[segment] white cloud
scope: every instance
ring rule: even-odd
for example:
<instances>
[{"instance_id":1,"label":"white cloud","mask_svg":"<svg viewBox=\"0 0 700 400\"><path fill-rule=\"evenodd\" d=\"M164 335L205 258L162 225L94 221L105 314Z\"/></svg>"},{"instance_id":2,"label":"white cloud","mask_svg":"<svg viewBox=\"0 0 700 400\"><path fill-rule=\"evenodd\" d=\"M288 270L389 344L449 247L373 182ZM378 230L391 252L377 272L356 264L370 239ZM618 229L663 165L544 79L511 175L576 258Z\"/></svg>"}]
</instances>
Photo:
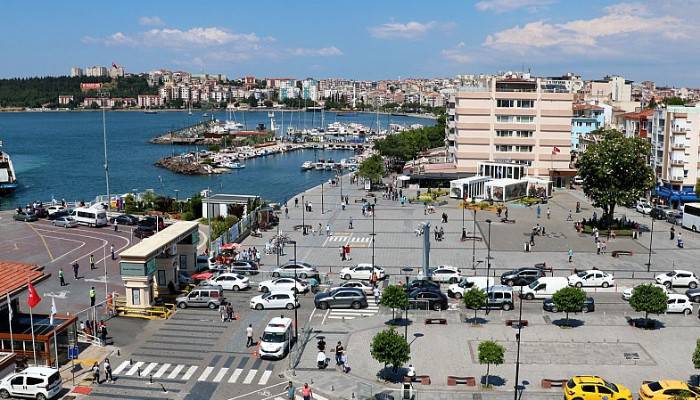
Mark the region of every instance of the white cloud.
<instances>
[{"instance_id":1,"label":"white cloud","mask_svg":"<svg viewBox=\"0 0 700 400\"><path fill-rule=\"evenodd\" d=\"M182 48L206 46L217 46L229 44L244 45L251 45L259 42L260 38L254 33L240 34L230 32L221 28L213 27L199 27L186 30L164 28L162 29L152 29L144 32L133 34L127 34L119 32L103 38L98 38L87 36L83 38L83 42L88 43L99 43L110 46L127 45L137 47L153 47Z\"/></svg>"},{"instance_id":2,"label":"white cloud","mask_svg":"<svg viewBox=\"0 0 700 400\"><path fill-rule=\"evenodd\" d=\"M432 21L426 23L422 23L414 21L412 21L405 23L400 23L392 22L380 25L380 26L368 28L371 35L377 38L387 39L394 38L407 38L405 39L415 38L423 35L435 27L436 23Z\"/></svg>"},{"instance_id":3,"label":"white cloud","mask_svg":"<svg viewBox=\"0 0 700 400\"><path fill-rule=\"evenodd\" d=\"M537 9L551 4L555 2L555 0L483 0L476 3L476 8L481 11L493 11L498 13L507 12L522 8L525 8L529 10L537 10Z\"/></svg>"},{"instance_id":4,"label":"white cloud","mask_svg":"<svg viewBox=\"0 0 700 400\"><path fill-rule=\"evenodd\" d=\"M159 17L157 16L143 16L139 18L139 24L145 26L152 26L156 27L159 26L163 26L165 25L165 21Z\"/></svg>"},{"instance_id":5,"label":"white cloud","mask_svg":"<svg viewBox=\"0 0 700 400\"><path fill-rule=\"evenodd\" d=\"M289 54L296 56L315 56L324 57L335 56L339 56L343 55L343 52L335 46L329 46L331 47L313 48L295 48L289 49Z\"/></svg>"},{"instance_id":6,"label":"white cloud","mask_svg":"<svg viewBox=\"0 0 700 400\"><path fill-rule=\"evenodd\" d=\"M458 45L453 48L449 49L442 49L441 54L445 59L461 64L467 64L473 62L473 57L467 52L465 43L461 41Z\"/></svg>"},{"instance_id":7,"label":"white cloud","mask_svg":"<svg viewBox=\"0 0 700 400\"><path fill-rule=\"evenodd\" d=\"M488 36L483 43L485 46L497 49L524 52L529 49L556 48L569 53L579 53L593 49L611 51L605 47L607 41L616 39L625 38L635 35L631 40L639 40L642 35L652 35L669 39L679 39L689 37L687 28L680 19L670 16L664 16L652 17L641 15L646 9L642 6L629 3L622 3L605 9L606 14L600 17L586 20L576 20L559 24L553 24L541 20L501 31Z\"/></svg>"}]
</instances>

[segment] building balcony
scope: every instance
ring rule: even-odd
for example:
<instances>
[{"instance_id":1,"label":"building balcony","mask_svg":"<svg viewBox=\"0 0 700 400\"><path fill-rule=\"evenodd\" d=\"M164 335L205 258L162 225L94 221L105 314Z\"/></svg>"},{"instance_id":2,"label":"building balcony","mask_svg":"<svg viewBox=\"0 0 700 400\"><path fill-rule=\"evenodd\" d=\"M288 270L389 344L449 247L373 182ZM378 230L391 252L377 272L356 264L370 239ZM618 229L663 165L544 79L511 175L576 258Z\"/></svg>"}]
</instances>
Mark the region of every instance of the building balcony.
<instances>
[{"instance_id":1,"label":"building balcony","mask_svg":"<svg viewBox=\"0 0 700 400\"><path fill-rule=\"evenodd\" d=\"M685 161L683 160L671 160L670 164L674 167L682 167L685 165Z\"/></svg>"},{"instance_id":2,"label":"building balcony","mask_svg":"<svg viewBox=\"0 0 700 400\"><path fill-rule=\"evenodd\" d=\"M685 144L683 143L674 143L672 144L671 145L671 149L674 150L683 150L683 152L686 148Z\"/></svg>"},{"instance_id":3,"label":"building balcony","mask_svg":"<svg viewBox=\"0 0 700 400\"><path fill-rule=\"evenodd\" d=\"M671 176L670 179L671 182L676 183L682 183L684 181L684 177L682 176Z\"/></svg>"}]
</instances>

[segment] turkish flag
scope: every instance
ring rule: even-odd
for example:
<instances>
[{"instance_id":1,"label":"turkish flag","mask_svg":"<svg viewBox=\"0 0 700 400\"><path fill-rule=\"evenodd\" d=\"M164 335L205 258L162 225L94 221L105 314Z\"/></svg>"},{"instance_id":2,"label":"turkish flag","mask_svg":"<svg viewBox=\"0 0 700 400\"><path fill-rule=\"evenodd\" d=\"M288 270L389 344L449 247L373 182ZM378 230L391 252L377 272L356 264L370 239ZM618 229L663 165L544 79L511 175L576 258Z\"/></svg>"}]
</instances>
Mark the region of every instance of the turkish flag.
<instances>
[{"instance_id":1,"label":"turkish flag","mask_svg":"<svg viewBox=\"0 0 700 400\"><path fill-rule=\"evenodd\" d=\"M557 154L561 151L560 150L558 147L554 146L552 150L552 154L555 155L553 154Z\"/></svg>"},{"instance_id":2,"label":"turkish flag","mask_svg":"<svg viewBox=\"0 0 700 400\"><path fill-rule=\"evenodd\" d=\"M40 303L41 299L41 298L35 289L31 282L30 281L28 285L28 289L29 295L28 293L27 304L28 304L30 308L34 308L36 305Z\"/></svg>"}]
</instances>

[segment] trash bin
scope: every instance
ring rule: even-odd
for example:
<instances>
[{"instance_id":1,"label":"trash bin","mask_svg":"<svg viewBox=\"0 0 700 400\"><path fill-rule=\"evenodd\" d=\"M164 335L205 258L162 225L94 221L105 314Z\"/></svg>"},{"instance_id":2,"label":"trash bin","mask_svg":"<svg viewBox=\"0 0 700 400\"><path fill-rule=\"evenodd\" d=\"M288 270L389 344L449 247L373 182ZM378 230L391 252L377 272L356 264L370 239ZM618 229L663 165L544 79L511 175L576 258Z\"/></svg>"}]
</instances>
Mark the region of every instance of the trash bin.
<instances>
[{"instance_id":1,"label":"trash bin","mask_svg":"<svg viewBox=\"0 0 700 400\"><path fill-rule=\"evenodd\" d=\"M409 382L405 382L403 383L402 392L402 399L405 400L411 400L415 399L414 389L413 388L413 384Z\"/></svg>"}]
</instances>

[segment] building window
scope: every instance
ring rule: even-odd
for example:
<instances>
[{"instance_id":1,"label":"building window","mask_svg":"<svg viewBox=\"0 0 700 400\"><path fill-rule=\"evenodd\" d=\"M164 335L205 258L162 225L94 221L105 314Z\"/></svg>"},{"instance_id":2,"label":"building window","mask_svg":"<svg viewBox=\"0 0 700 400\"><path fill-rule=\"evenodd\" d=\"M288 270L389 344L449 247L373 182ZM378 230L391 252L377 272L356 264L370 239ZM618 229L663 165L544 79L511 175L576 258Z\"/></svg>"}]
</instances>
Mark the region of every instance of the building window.
<instances>
[{"instance_id":1,"label":"building window","mask_svg":"<svg viewBox=\"0 0 700 400\"><path fill-rule=\"evenodd\" d=\"M141 305L140 293L140 289L133 289L132 287L131 291L132 303L134 305Z\"/></svg>"},{"instance_id":2,"label":"building window","mask_svg":"<svg viewBox=\"0 0 700 400\"><path fill-rule=\"evenodd\" d=\"M496 151L499 152L532 152L533 146L525 145L496 145Z\"/></svg>"},{"instance_id":3,"label":"building window","mask_svg":"<svg viewBox=\"0 0 700 400\"><path fill-rule=\"evenodd\" d=\"M496 145L496 151L499 152L509 152L512 146L508 145Z\"/></svg>"},{"instance_id":4,"label":"building window","mask_svg":"<svg viewBox=\"0 0 700 400\"><path fill-rule=\"evenodd\" d=\"M528 138L533 136L533 131L526 131L522 130L520 131L516 131L516 136L519 137L524 138Z\"/></svg>"},{"instance_id":5,"label":"building window","mask_svg":"<svg viewBox=\"0 0 700 400\"><path fill-rule=\"evenodd\" d=\"M497 129L496 134L498 137L512 137L513 135L513 131L507 130L498 130Z\"/></svg>"},{"instance_id":6,"label":"building window","mask_svg":"<svg viewBox=\"0 0 700 400\"><path fill-rule=\"evenodd\" d=\"M534 100L519 100L519 107L522 108L534 108Z\"/></svg>"},{"instance_id":7,"label":"building window","mask_svg":"<svg viewBox=\"0 0 700 400\"><path fill-rule=\"evenodd\" d=\"M515 122L520 123L533 123L534 121L534 117L532 116L516 116L515 118Z\"/></svg>"},{"instance_id":8,"label":"building window","mask_svg":"<svg viewBox=\"0 0 700 400\"><path fill-rule=\"evenodd\" d=\"M508 123L512 122L512 119L513 117L509 115L497 115L496 118L496 122L504 123Z\"/></svg>"},{"instance_id":9,"label":"building window","mask_svg":"<svg viewBox=\"0 0 700 400\"><path fill-rule=\"evenodd\" d=\"M515 100L502 99L498 99L497 102L497 107L504 108L510 108L515 107Z\"/></svg>"},{"instance_id":10,"label":"building window","mask_svg":"<svg viewBox=\"0 0 700 400\"><path fill-rule=\"evenodd\" d=\"M157 273L157 282L159 286L165 286L166 284L166 275L165 270L158 270Z\"/></svg>"}]
</instances>

